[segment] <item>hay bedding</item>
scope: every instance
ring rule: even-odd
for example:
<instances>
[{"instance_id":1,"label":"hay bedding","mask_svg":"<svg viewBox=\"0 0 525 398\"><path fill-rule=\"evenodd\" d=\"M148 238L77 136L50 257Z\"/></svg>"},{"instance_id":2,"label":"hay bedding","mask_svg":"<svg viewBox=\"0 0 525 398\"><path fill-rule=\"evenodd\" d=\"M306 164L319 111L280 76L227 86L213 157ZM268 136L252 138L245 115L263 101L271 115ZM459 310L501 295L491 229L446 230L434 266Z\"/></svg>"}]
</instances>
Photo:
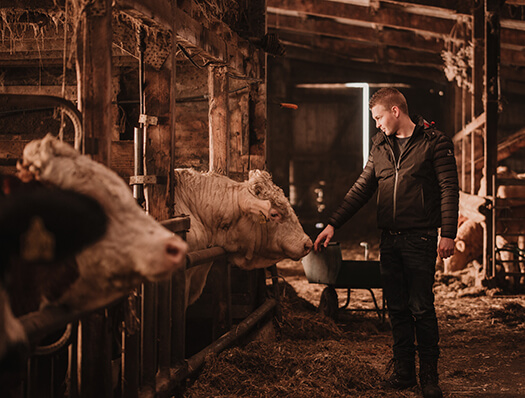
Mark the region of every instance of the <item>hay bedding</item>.
<instances>
[{"instance_id":1,"label":"hay bedding","mask_svg":"<svg viewBox=\"0 0 525 398\"><path fill-rule=\"evenodd\" d=\"M198 380L187 392L186 397L294 397L300 398L323 397L366 397L380 378L377 371L359 359L352 351L348 350L343 341L328 340L310 341L306 344L302 341L285 340L272 343L256 341L248 344L244 347L233 348L217 356L211 356L207 358L204 372L200 375Z\"/></svg>"},{"instance_id":2,"label":"hay bedding","mask_svg":"<svg viewBox=\"0 0 525 398\"><path fill-rule=\"evenodd\" d=\"M411 396L404 393L389 395L378 387L383 374L379 372L351 345L354 334L345 332L331 319L318 315L314 306L298 296L290 285L281 282L281 294L283 318L280 322L276 321L277 341L254 341L240 347L235 347L225 351L218 355L209 355L206 359L204 368L192 385L184 393L185 398L218 397L248 397L252 398L265 397L291 397L296 398L327 397L371 397L386 396L407 397Z\"/></svg>"}]
</instances>

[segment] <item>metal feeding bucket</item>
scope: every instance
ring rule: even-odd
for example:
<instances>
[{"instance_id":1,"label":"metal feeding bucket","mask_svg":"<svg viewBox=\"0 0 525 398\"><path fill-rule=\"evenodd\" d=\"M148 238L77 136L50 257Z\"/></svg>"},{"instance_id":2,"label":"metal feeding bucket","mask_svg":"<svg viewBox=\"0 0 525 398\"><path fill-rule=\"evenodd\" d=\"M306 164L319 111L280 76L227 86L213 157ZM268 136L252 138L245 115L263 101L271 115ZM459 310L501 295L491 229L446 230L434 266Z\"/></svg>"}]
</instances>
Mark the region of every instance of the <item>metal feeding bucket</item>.
<instances>
[{"instance_id":1,"label":"metal feeding bucket","mask_svg":"<svg viewBox=\"0 0 525 398\"><path fill-rule=\"evenodd\" d=\"M340 244L339 242L330 242L326 248L322 246L322 250L318 252L312 250L309 254L302 258L302 262L306 277L310 283L335 284L342 264L342 258Z\"/></svg>"}]
</instances>

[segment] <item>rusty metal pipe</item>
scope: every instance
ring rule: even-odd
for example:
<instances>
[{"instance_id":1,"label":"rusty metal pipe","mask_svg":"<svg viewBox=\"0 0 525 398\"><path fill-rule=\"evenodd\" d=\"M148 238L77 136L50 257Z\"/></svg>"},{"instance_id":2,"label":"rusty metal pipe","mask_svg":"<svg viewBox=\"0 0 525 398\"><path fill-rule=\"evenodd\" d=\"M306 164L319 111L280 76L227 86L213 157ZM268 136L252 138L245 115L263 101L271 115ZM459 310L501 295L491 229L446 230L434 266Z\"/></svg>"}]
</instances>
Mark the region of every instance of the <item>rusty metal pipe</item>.
<instances>
[{"instance_id":1,"label":"rusty metal pipe","mask_svg":"<svg viewBox=\"0 0 525 398\"><path fill-rule=\"evenodd\" d=\"M64 112L70 119L73 125L75 134L75 139L74 146L76 150L80 150L82 139L82 116L80 112L72 102L60 97L44 95L9 94L0 94L0 107L4 106L29 107L39 106L46 107L53 107L62 109Z\"/></svg>"}]
</instances>

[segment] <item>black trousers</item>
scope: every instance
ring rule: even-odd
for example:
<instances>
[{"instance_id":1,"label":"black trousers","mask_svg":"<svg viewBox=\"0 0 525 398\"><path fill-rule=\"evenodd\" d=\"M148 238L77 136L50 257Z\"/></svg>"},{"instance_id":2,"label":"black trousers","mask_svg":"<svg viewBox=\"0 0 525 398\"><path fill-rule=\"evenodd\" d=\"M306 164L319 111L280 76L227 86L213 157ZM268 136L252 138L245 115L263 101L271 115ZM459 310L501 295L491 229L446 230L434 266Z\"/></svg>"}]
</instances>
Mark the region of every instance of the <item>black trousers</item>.
<instances>
[{"instance_id":1,"label":"black trousers","mask_svg":"<svg viewBox=\"0 0 525 398\"><path fill-rule=\"evenodd\" d=\"M380 259L383 293L386 299L393 337L393 357L398 360L415 361L416 343L420 360L436 360L439 356L439 335L437 319L434 306L434 299L433 288L437 250L437 230L419 231L412 230L400 232L390 231L383 231L380 246Z\"/></svg>"}]
</instances>

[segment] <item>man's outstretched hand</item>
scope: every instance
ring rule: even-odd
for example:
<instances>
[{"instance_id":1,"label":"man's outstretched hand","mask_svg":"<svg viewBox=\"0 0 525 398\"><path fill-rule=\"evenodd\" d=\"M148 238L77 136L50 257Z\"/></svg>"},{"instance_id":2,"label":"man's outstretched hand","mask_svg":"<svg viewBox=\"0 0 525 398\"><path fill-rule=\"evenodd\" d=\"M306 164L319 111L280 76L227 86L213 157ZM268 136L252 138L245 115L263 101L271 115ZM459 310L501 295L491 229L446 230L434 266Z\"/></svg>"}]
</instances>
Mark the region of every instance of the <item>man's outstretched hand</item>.
<instances>
[{"instance_id":1,"label":"man's outstretched hand","mask_svg":"<svg viewBox=\"0 0 525 398\"><path fill-rule=\"evenodd\" d=\"M319 251L321 249L321 245L325 247L327 247L328 243L330 242L334 235L335 230L333 226L331 225L327 225L323 231L318 235L314 243L314 249L315 251Z\"/></svg>"}]
</instances>

